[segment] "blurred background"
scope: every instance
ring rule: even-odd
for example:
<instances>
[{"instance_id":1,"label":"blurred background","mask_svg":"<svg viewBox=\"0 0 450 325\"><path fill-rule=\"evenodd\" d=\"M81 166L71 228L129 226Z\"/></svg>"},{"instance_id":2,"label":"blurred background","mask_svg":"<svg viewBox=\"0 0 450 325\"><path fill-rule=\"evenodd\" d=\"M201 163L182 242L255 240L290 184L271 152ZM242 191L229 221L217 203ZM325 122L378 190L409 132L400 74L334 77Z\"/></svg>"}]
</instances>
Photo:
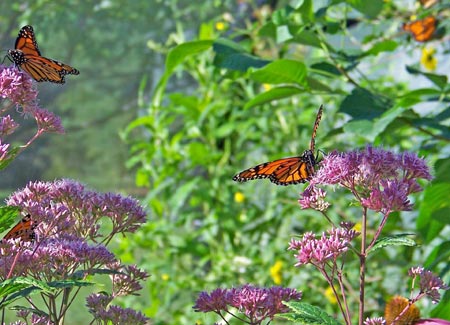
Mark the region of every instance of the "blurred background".
<instances>
[{"instance_id":1,"label":"blurred background","mask_svg":"<svg viewBox=\"0 0 450 325\"><path fill-rule=\"evenodd\" d=\"M115 251L124 262L137 264L151 274L140 296L129 298L120 303L141 310L157 324L211 324L213 318L191 311L199 291L245 284L290 286L302 290L309 303L320 305L333 315L338 310L324 281L311 270L293 268L294 260L286 248L291 237L306 231L323 231L328 226L318 212L299 209L297 199L304 186L277 187L266 180L240 184L231 181L233 174L259 163L302 153L308 146L317 109L323 103L325 108L315 145L324 151L357 149L372 144L396 151L412 150L434 165L436 182L446 184L439 193L421 193L412 199L417 202L415 211L392 215L386 227L387 232L415 232L423 247L399 247L381 252L371 260L371 285L367 313L379 316L388 296L407 292L407 284L403 280L409 266L424 264L448 280L449 250L440 251L439 260L433 260L440 247L449 247L448 180L450 150L448 78L450 69L448 29L445 22L449 15L445 0L427 9L418 1L372 1L366 6L354 1L206 1L72 1L0 1L0 45L3 53L12 48L20 28L28 24L33 25L42 55L68 64L80 70L80 76L66 76L66 84L38 83L40 106L61 116L66 135L46 134L0 173L0 198L5 198L30 181L73 178L96 190L118 192L139 198L148 211L149 221L136 235L117 239ZM280 82L251 74L253 70L281 57L304 63L309 68L304 83L284 95L269 93L274 86L290 82L282 77ZM441 15L444 34L432 42L434 70L420 62L427 45L415 41L402 30L402 24L427 14ZM358 221L358 209L350 204L346 195L331 191L334 219ZM34 134L34 122L25 120L13 140L19 143ZM189 41L206 41L174 54L172 69L165 62L170 49ZM446 297L439 308L423 305L425 315L436 316L450 304ZM419 204L427 196L445 198L426 208ZM258 96L265 93L273 94L266 99ZM236 60L229 56L230 51L238 56ZM347 264L358 263L350 257ZM386 259L394 261L386 267Z\"/></svg>"}]
</instances>

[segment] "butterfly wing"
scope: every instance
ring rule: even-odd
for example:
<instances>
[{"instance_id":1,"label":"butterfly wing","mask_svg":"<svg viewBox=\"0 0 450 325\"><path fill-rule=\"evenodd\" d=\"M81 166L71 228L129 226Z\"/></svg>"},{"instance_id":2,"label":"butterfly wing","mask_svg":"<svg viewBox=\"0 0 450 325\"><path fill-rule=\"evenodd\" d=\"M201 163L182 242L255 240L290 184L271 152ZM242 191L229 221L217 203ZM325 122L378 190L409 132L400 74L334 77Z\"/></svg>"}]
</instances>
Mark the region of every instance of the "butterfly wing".
<instances>
[{"instance_id":1,"label":"butterfly wing","mask_svg":"<svg viewBox=\"0 0 450 325\"><path fill-rule=\"evenodd\" d=\"M43 57L39 51L32 26L27 25L21 29L15 43L15 50L9 50L8 52L14 63L29 74L30 74L32 78L39 82L46 81L57 83L65 83L65 75L71 74L76 75L80 74L78 70L68 65L55 60Z\"/></svg>"},{"instance_id":2,"label":"butterfly wing","mask_svg":"<svg viewBox=\"0 0 450 325\"><path fill-rule=\"evenodd\" d=\"M279 166L269 177L270 181L278 185L283 185L283 186L296 184L300 183L304 183L309 180L314 173L314 167L316 164L315 158L313 152L307 149L302 156L298 157L288 158L288 160L279 165Z\"/></svg>"},{"instance_id":3,"label":"butterfly wing","mask_svg":"<svg viewBox=\"0 0 450 325\"><path fill-rule=\"evenodd\" d=\"M15 47L16 50L20 50L26 55L41 56L35 37L34 31L32 26L28 25L23 27L22 27L20 31L16 40Z\"/></svg>"},{"instance_id":4,"label":"butterfly wing","mask_svg":"<svg viewBox=\"0 0 450 325\"><path fill-rule=\"evenodd\" d=\"M28 214L11 229L3 238L3 240L14 239L20 238L22 242L23 241L33 241L36 237L36 235L34 231L36 227L36 225L33 221L30 215Z\"/></svg>"},{"instance_id":5,"label":"butterfly wing","mask_svg":"<svg viewBox=\"0 0 450 325\"><path fill-rule=\"evenodd\" d=\"M255 179L269 178L270 181L278 185L291 185L305 182L313 175L315 162L314 156L310 150L308 150L301 156L284 158L269 162L264 163L245 170L239 173L233 177L233 181L244 182Z\"/></svg>"},{"instance_id":6,"label":"butterfly wing","mask_svg":"<svg viewBox=\"0 0 450 325\"><path fill-rule=\"evenodd\" d=\"M431 39L436 29L437 21L434 16L428 16L426 18L409 23L403 25L403 29L411 33L416 41L421 42L425 42Z\"/></svg>"}]
</instances>

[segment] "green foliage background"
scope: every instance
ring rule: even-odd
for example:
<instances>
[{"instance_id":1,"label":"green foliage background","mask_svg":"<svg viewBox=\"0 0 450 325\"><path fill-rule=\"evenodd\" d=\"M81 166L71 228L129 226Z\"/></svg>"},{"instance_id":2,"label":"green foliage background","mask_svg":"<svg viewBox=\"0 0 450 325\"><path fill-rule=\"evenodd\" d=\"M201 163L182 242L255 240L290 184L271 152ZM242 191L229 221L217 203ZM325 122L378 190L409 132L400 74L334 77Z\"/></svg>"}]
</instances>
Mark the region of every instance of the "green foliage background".
<instances>
[{"instance_id":1,"label":"green foliage background","mask_svg":"<svg viewBox=\"0 0 450 325\"><path fill-rule=\"evenodd\" d=\"M385 229L386 234L414 232L418 247L396 247L378 251L369 261L367 315L380 316L386 299L394 294L408 295L405 273L410 266L425 265L448 281L449 255L449 100L448 18L450 9L444 1L426 10L413 1L313 1L273 1L277 5L216 2L195 5L187 1L79 2L26 1L0 4L2 49L10 48L19 28L26 23L34 25L42 53L73 65L81 71L80 77L69 76L66 86L40 85L41 105L61 113L67 133L64 137L51 136L41 140L41 147L27 151L1 175L0 188L6 192L37 178L73 177L99 189L125 192L141 197L149 212L149 222L137 235L117 241L117 251L125 262L138 264L152 274L140 296L122 303L141 309L158 324L212 323L214 318L192 312L197 292L247 283L269 286L274 285L269 269L278 261L283 261L281 285L294 287L304 292L304 301L322 307L332 314L338 309L327 300L325 283L311 268L295 269L293 255L285 250L291 237L307 231L323 231L327 226L315 211L300 210L297 201L303 186L278 187L263 180L239 185L230 179L236 172L262 162L302 153L308 147L314 118L321 103L325 109L315 144L325 152L350 150L371 144L395 151L411 150L425 157L434 168L435 180L414 198L415 211L392 216ZM430 44L437 49L438 69L432 74L419 65L422 45L401 32L401 26L413 13L420 18L432 14L441 18L439 37ZM359 211L342 191L329 189L333 220L359 221ZM450 319L447 294L439 306L422 305L422 315ZM349 257L346 269L357 289L357 261ZM244 194L244 202L235 201L236 193ZM224 22L225 30L218 30L216 22ZM379 216L373 214L371 221L376 227Z\"/></svg>"}]
</instances>

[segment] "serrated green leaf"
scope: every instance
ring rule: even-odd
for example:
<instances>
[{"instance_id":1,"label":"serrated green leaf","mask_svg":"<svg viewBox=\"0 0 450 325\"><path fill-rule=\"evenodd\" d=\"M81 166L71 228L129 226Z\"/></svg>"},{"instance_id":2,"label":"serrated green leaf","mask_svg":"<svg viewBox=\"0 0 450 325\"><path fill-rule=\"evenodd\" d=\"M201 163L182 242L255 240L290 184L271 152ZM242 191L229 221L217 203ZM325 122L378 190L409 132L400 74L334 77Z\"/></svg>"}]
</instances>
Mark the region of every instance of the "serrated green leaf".
<instances>
[{"instance_id":1,"label":"serrated green leaf","mask_svg":"<svg viewBox=\"0 0 450 325\"><path fill-rule=\"evenodd\" d=\"M2 308L10 304L14 301L20 298L29 296L29 295L43 291L46 292L53 292L53 289L46 284L45 282L39 281L35 279L23 277L16 277L14 278L8 279L0 283L0 295L1 299L0 308Z\"/></svg>"},{"instance_id":2,"label":"serrated green leaf","mask_svg":"<svg viewBox=\"0 0 450 325\"><path fill-rule=\"evenodd\" d=\"M245 104L244 109L246 109L272 101L274 100L289 97L303 92L305 91L296 87L291 87L287 86L285 87L279 87L273 88L263 93L259 94L253 98Z\"/></svg>"},{"instance_id":3,"label":"serrated green leaf","mask_svg":"<svg viewBox=\"0 0 450 325\"><path fill-rule=\"evenodd\" d=\"M95 284L95 283L87 281L77 280L62 280L60 281L53 281L48 283L49 286L56 289L69 288L76 287L80 287L91 286Z\"/></svg>"},{"instance_id":4,"label":"serrated green leaf","mask_svg":"<svg viewBox=\"0 0 450 325\"><path fill-rule=\"evenodd\" d=\"M273 84L292 83L297 84L303 86L305 83L305 78L307 73L306 66L302 63L298 61L286 59L281 59L272 62L260 69L256 70L250 74L250 79L263 83Z\"/></svg>"},{"instance_id":5,"label":"serrated green leaf","mask_svg":"<svg viewBox=\"0 0 450 325\"><path fill-rule=\"evenodd\" d=\"M378 240L376 242L372 248L369 253L372 253L379 249L390 246L417 246L417 243L412 239L407 236L415 235L413 234L397 234L399 235L394 235L381 238Z\"/></svg>"},{"instance_id":6,"label":"serrated green leaf","mask_svg":"<svg viewBox=\"0 0 450 325\"><path fill-rule=\"evenodd\" d=\"M315 306L308 304L300 302L284 302L284 304L291 308L293 312L285 314L279 314L276 316L284 317L286 314L288 319L294 320L299 323L304 324L329 325L341 325L338 321L321 309Z\"/></svg>"}]
</instances>

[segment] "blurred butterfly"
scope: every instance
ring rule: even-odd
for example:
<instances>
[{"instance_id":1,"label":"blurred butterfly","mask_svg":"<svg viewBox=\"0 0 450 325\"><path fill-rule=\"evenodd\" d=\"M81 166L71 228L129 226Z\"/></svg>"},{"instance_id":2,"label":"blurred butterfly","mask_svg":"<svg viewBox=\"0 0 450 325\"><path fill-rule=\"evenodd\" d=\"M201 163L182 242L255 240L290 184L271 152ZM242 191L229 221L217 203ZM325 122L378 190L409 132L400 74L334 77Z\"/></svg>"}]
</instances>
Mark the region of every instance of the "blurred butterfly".
<instances>
[{"instance_id":1,"label":"blurred butterfly","mask_svg":"<svg viewBox=\"0 0 450 325\"><path fill-rule=\"evenodd\" d=\"M37 226L38 225L32 221L31 215L28 214L22 218L22 220L17 223L3 238L3 240L14 239L20 238L21 241L33 241L36 237L36 235L34 231Z\"/></svg>"},{"instance_id":2,"label":"blurred butterfly","mask_svg":"<svg viewBox=\"0 0 450 325\"><path fill-rule=\"evenodd\" d=\"M431 39L435 32L437 24L436 18L432 16L428 16L423 19L414 21L410 23L403 24L403 30L410 32L416 41L421 42L425 42Z\"/></svg>"},{"instance_id":3,"label":"blurred butterfly","mask_svg":"<svg viewBox=\"0 0 450 325\"><path fill-rule=\"evenodd\" d=\"M305 182L311 178L314 173L314 168L317 163L317 159L314 155L316 134L322 115L323 106L321 105L317 114L310 143L310 148L304 151L301 156L289 157L280 159L270 162L263 163L243 171L233 177L233 181L244 182L249 180L267 178L272 182L278 185L291 185Z\"/></svg>"},{"instance_id":4,"label":"blurred butterfly","mask_svg":"<svg viewBox=\"0 0 450 325\"><path fill-rule=\"evenodd\" d=\"M16 65L25 71L34 79L39 82L46 81L57 83L64 83L65 75L71 74L76 75L80 74L78 70L70 66L55 60L54 60L41 56L35 37L34 31L32 26L27 25L21 28L15 43L15 50L9 50L8 53Z\"/></svg>"},{"instance_id":5,"label":"blurred butterfly","mask_svg":"<svg viewBox=\"0 0 450 325\"><path fill-rule=\"evenodd\" d=\"M437 0L420 0L421 5L426 9L429 8L434 5L439 1Z\"/></svg>"}]
</instances>

